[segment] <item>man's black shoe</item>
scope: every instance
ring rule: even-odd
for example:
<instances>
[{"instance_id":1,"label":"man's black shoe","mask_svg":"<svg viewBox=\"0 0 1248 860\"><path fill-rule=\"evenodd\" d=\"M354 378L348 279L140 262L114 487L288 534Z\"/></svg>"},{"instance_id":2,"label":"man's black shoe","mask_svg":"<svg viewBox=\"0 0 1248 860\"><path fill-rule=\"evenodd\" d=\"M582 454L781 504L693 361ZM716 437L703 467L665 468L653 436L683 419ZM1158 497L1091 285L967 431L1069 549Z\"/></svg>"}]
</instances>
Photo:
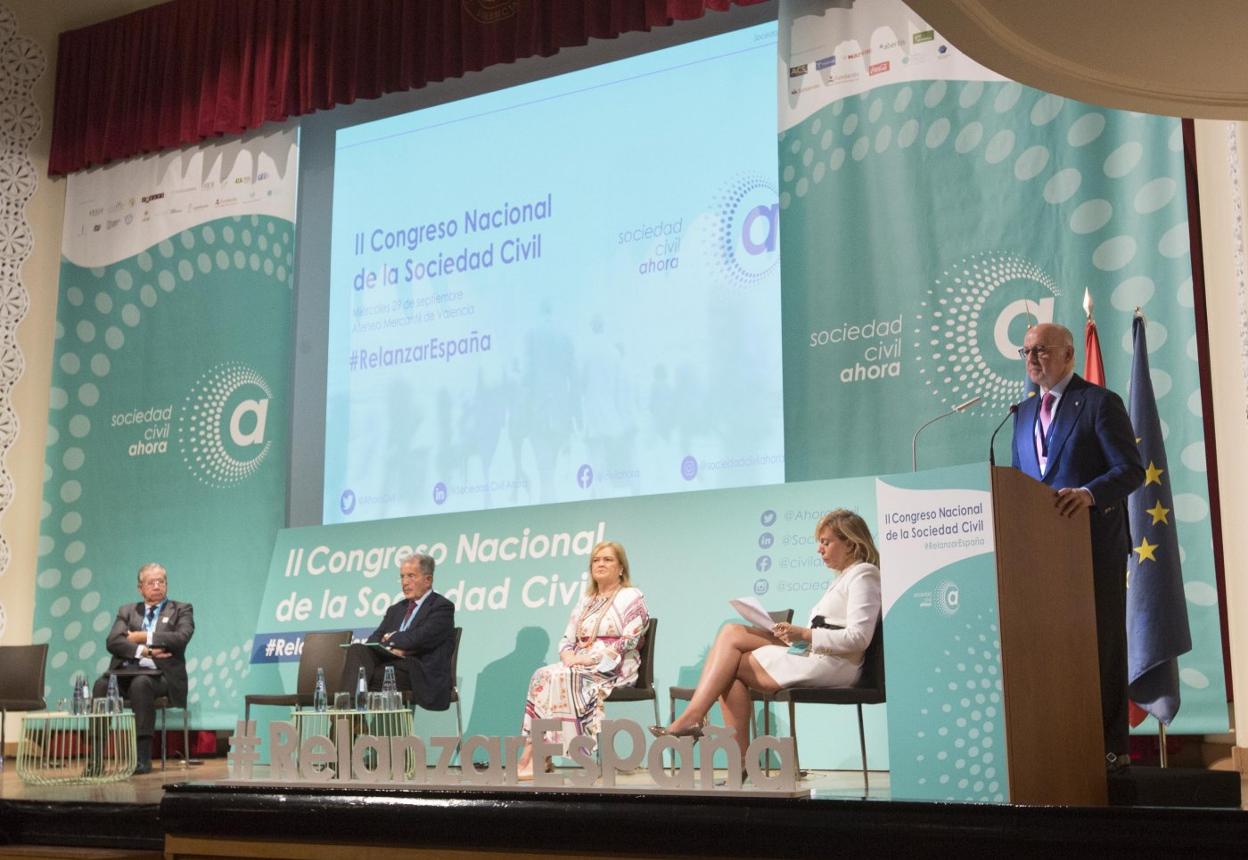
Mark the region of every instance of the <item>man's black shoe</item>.
<instances>
[{"instance_id":1,"label":"man's black shoe","mask_svg":"<svg viewBox=\"0 0 1248 860\"><path fill-rule=\"evenodd\" d=\"M151 758L151 750L152 740L150 736L148 737L138 738L136 742L136 767L134 773L138 775L150 773L152 769Z\"/></svg>"}]
</instances>

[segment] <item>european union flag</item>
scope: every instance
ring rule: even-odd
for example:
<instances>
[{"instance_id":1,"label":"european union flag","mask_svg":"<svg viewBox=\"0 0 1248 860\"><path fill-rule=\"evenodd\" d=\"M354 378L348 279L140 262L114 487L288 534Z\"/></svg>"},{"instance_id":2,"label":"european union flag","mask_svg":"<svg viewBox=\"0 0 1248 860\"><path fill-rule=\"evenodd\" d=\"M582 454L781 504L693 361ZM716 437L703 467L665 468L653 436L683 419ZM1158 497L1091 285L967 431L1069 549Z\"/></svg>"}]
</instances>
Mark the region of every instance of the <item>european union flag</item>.
<instances>
[{"instance_id":1,"label":"european union flag","mask_svg":"<svg viewBox=\"0 0 1248 860\"><path fill-rule=\"evenodd\" d=\"M1129 697L1137 706L1169 726L1180 706L1178 656L1192 649L1182 578L1170 477L1149 368L1144 317L1137 312L1133 322L1133 358L1128 408L1146 471L1145 483L1127 498L1133 548L1128 566L1127 617Z\"/></svg>"}]
</instances>

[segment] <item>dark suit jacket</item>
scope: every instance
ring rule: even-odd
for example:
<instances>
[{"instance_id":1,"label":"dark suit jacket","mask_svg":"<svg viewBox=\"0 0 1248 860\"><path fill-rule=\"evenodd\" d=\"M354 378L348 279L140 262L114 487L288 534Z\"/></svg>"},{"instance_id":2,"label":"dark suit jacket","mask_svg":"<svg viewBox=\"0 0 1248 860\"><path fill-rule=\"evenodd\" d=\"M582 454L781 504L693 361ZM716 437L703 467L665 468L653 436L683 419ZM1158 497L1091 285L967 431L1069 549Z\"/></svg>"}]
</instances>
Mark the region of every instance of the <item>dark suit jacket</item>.
<instances>
[{"instance_id":1,"label":"dark suit jacket","mask_svg":"<svg viewBox=\"0 0 1248 860\"><path fill-rule=\"evenodd\" d=\"M387 644L405 652L404 663L412 683L413 698L421 707L430 710L446 710L450 703L450 695L454 682L451 663L454 647L454 604L440 594L430 591L406 631L398 631L411 601L406 599L398 601L388 609L380 625L368 638L368 642L379 642L385 633L393 633Z\"/></svg>"},{"instance_id":2,"label":"dark suit jacket","mask_svg":"<svg viewBox=\"0 0 1248 860\"><path fill-rule=\"evenodd\" d=\"M1085 487L1091 491L1096 503L1090 513L1094 570L1110 564L1125 571L1125 557L1130 549L1126 507L1126 497L1144 481L1144 472L1130 419L1119 396L1074 374L1059 402L1050 439L1048 470L1041 476L1034 439L1034 430L1041 399L1038 395L1021 403L1015 419L1012 460L1014 467L1054 488Z\"/></svg>"},{"instance_id":3,"label":"dark suit jacket","mask_svg":"<svg viewBox=\"0 0 1248 860\"><path fill-rule=\"evenodd\" d=\"M170 699L176 707L185 707L188 685L185 661L185 650L194 632L193 608L191 604L168 599L158 617L152 637L152 647L170 651L171 657L153 659L168 684ZM135 653L138 646L125 638L129 632L142 629L146 610L145 603L140 602L121 605L107 639L107 649L113 655L110 664L110 671L121 668L126 661L138 662Z\"/></svg>"}]
</instances>

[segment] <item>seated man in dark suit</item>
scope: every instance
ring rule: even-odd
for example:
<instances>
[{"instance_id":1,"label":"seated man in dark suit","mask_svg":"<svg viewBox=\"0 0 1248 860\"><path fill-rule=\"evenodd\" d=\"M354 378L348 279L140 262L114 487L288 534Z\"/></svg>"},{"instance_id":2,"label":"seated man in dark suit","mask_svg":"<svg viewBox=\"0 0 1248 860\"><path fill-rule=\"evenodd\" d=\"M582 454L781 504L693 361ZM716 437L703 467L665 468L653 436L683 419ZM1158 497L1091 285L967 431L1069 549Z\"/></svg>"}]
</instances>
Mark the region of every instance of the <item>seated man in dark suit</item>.
<instances>
[{"instance_id":1,"label":"seated man in dark suit","mask_svg":"<svg viewBox=\"0 0 1248 860\"><path fill-rule=\"evenodd\" d=\"M380 690L386 666L394 666L398 690L411 692L413 702L428 710L447 710L453 685L451 665L454 642L454 604L433 591L434 559L428 555L416 554L404 558L400 565L400 580L404 599L390 606L378 628L367 638L367 643L381 643L384 649L357 643L348 648L340 689L355 691L360 667L364 669L370 690Z\"/></svg>"},{"instance_id":2,"label":"seated man in dark suit","mask_svg":"<svg viewBox=\"0 0 1248 860\"><path fill-rule=\"evenodd\" d=\"M175 707L185 708L188 684L184 653L194 631L193 606L167 599L167 571L159 563L147 563L138 570L138 588L143 600L121 605L107 639L106 647L112 656L108 672L94 683L94 697L105 697L110 674L117 674L121 694L128 699L135 717L137 774L151 772L151 746L155 720L154 701L166 695Z\"/></svg>"}]
</instances>

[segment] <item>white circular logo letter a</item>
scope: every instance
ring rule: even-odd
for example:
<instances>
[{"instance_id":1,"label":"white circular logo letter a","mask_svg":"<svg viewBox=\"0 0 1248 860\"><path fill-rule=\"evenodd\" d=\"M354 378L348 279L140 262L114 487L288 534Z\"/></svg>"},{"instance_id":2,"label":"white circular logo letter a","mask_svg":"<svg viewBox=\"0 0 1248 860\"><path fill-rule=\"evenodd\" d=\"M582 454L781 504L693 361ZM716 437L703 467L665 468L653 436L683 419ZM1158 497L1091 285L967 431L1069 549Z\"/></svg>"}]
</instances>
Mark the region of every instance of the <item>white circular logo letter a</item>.
<instances>
[{"instance_id":1,"label":"white circular logo letter a","mask_svg":"<svg viewBox=\"0 0 1248 860\"><path fill-rule=\"evenodd\" d=\"M229 427L231 440L240 447L263 444L269 398L259 400L245 399L237 405L232 414ZM249 412L255 415L255 426L251 433L245 435L240 428L242 417Z\"/></svg>"},{"instance_id":2,"label":"white circular logo letter a","mask_svg":"<svg viewBox=\"0 0 1248 860\"><path fill-rule=\"evenodd\" d=\"M1022 345L1011 342L1009 335L1009 326L1016 317L1025 315L1036 323L1049 323L1053 321L1055 298L1048 297L1035 301L1028 299L1019 299L1007 305L998 316L994 328L994 342L1001 355L1008 359L1015 359L1018 355L1018 349Z\"/></svg>"}]
</instances>

